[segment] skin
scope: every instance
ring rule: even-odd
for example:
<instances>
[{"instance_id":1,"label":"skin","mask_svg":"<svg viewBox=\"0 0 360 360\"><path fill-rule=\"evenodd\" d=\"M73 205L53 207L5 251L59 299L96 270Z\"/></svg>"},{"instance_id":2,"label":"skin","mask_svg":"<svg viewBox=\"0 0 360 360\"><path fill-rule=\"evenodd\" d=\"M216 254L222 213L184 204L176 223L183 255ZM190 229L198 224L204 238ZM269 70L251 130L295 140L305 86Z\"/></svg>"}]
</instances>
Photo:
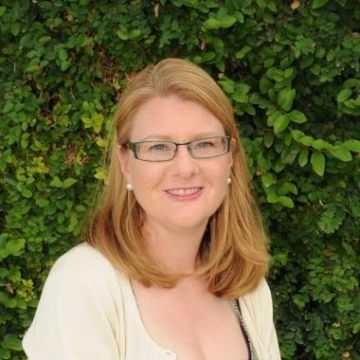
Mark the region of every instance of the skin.
<instances>
[{"instance_id":1,"label":"skin","mask_svg":"<svg viewBox=\"0 0 360 360\"><path fill-rule=\"evenodd\" d=\"M185 146L179 146L175 159L164 162L147 162L135 159L131 150L123 151L119 146L118 156L126 181L133 185L134 195L146 214L143 231L145 241L155 262L166 271L191 274L196 268L198 250L209 218L221 204L229 188L227 181L232 164L232 152L218 157L205 159L194 159ZM199 360L226 359L247 359L246 345L235 314L230 303L209 293L204 279L188 276L181 280L174 289L164 289L153 286L148 289L136 281L132 282L143 324L151 337L163 347L169 349L177 354L177 359ZM201 105L172 96L151 99L139 109L133 120L130 138L131 142L149 140L166 140L181 143L204 137L225 135L222 124L214 115Z\"/></svg>"}]
</instances>

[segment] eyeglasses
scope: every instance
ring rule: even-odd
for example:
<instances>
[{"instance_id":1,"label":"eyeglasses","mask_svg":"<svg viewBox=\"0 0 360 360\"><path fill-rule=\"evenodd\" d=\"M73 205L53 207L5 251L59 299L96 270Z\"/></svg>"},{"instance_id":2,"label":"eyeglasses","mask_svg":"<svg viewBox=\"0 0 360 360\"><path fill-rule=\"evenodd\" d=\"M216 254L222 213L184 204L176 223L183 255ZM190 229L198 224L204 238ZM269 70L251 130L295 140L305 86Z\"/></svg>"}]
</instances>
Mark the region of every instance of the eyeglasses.
<instances>
[{"instance_id":1,"label":"eyeglasses","mask_svg":"<svg viewBox=\"0 0 360 360\"><path fill-rule=\"evenodd\" d=\"M130 142L125 145L133 152L135 158L139 160L155 162L169 161L175 158L177 152L178 146L186 146L192 157L199 159L216 157L228 153L230 150L230 136L218 136L214 137L209 137L198 139L184 143L178 143L167 141L152 141Z\"/></svg>"}]
</instances>

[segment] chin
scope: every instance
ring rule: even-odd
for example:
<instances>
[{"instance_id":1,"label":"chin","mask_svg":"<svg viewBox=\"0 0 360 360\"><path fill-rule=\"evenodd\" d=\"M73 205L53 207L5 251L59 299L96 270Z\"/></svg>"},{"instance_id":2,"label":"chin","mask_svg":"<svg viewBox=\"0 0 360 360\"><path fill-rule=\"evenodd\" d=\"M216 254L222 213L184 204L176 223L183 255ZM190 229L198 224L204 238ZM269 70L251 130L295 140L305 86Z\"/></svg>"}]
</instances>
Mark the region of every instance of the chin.
<instances>
[{"instance_id":1,"label":"chin","mask_svg":"<svg viewBox=\"0 0 360 360\"><path fill-rule=\"evenodd\" d=\"M186 217L177 218L175 222L172 218L171 222L173 225L173 227L187 229L197 229L201 227L205 228L208 222L209 217L195 219L194 216L184 216Z\"/></svg>"}]
</instances>

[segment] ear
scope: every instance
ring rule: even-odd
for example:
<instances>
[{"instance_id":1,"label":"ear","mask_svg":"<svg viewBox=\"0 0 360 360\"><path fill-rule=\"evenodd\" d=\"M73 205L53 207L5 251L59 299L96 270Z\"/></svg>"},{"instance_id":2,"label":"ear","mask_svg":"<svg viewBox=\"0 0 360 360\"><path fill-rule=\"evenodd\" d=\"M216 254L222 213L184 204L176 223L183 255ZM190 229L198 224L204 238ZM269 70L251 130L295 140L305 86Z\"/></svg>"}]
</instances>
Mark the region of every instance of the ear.
<instances>
[{"instance_id":1,"label":"ear","mask_svg":"<svg viewBox=\"0 0 360 360\"><path fill-rule=\"evenodd\" d=\"M127 182L131 183L131 171L129 163L129 159L130 153L129 151L126 151L122 145L115 145L115 147L114 151L116 152L116 156L119 162L120 168Z\"/></svg>"}]
</instances>

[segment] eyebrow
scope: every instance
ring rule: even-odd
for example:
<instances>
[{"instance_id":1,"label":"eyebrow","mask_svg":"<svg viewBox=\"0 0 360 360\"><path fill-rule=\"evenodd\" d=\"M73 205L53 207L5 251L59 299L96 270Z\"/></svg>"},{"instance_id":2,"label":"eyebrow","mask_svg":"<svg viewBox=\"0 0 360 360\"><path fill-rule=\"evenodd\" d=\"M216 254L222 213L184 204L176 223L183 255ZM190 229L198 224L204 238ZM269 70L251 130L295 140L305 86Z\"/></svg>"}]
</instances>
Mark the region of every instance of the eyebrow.
<instances>
[{"instance_id":1,"label":"eyebrow","mask_svg":"<svg viewBox=\"0 0 360 360\"><path fill-rule=\"evenodd\" d=\"M136 142L146 141L165 141L174 142L175 140L171 136L163 134L151 134L153 135L146 136L146 137L136 141ZM209 132L205 133L199 133L194 136L193 136L188 140L183 140L183 142L191 141L199 139L213 137L223 136L227 135L225 133L221 134L216 133L212 132ZM135 141L133 141L131 142L135 142Z\"/></svg>"}]
</instances>

